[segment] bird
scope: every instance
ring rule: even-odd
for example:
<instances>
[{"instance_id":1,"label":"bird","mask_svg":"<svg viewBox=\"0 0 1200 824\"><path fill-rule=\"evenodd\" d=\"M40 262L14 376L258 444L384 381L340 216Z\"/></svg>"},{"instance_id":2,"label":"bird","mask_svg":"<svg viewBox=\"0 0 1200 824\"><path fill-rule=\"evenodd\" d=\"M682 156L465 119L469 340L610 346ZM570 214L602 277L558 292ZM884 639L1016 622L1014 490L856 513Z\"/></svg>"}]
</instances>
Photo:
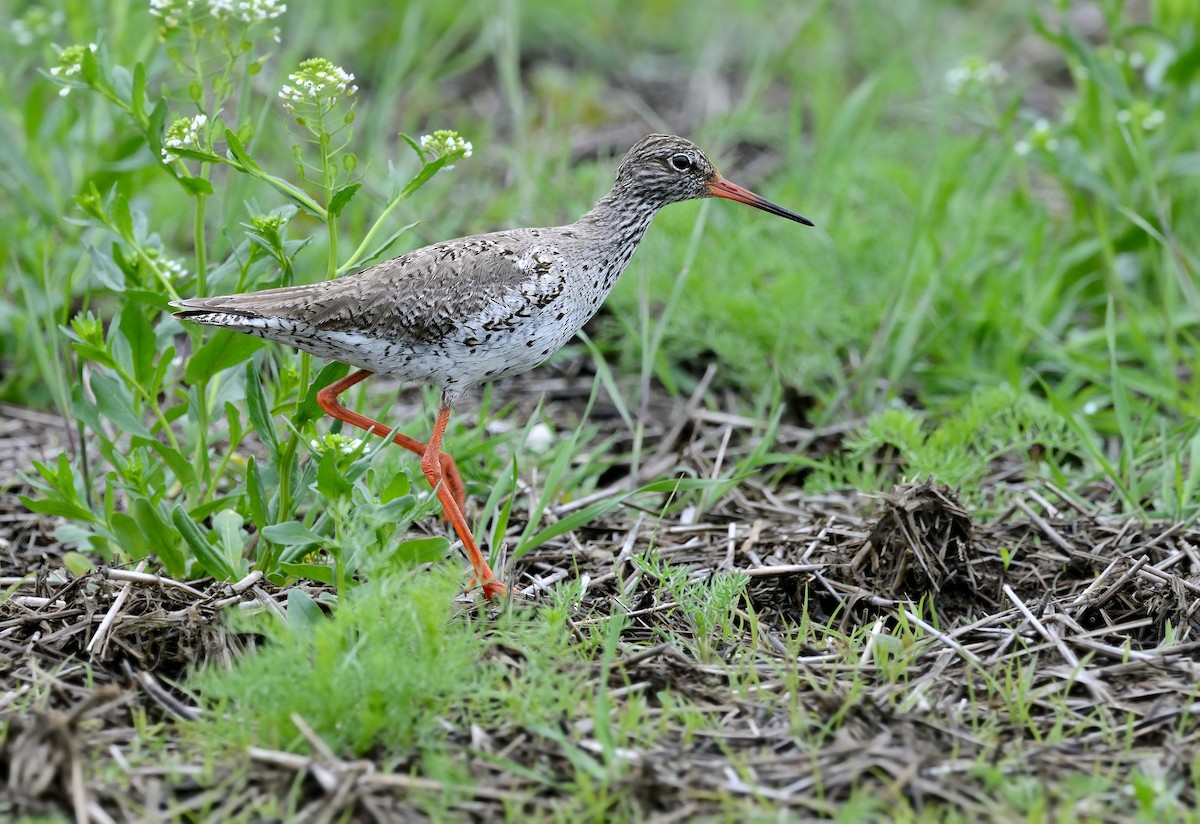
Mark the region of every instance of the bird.
<instances>
[{"instance_id":1,"label":"bird","mask_svg":"<svg viewBox=\"0 0 1200 824\"><path fill-rule=\"evenodd\" d=\"M532 370L568 342L599 309L625 269L656 213L668 204L709 197L729 199L809 227L810 220L725 179L697 144L676 135L650 134L631 147L617 168L614 186L576 223L554 227L508 229L431 244L362 270L329 281L220 296L183 299L171 302L176 318L250 334L354 367L354 371L318 391L318 404L331 418L386 438L421 457L420 465L473 567L474 579L488 600L508 593L480 551L463 514L466 490L454 459L441 449L452 408L469 391L485 383ZM441 388L440 401L430 439L423 443L344 406L338 396L374 374Z\"/></svg>"}]
</instances>

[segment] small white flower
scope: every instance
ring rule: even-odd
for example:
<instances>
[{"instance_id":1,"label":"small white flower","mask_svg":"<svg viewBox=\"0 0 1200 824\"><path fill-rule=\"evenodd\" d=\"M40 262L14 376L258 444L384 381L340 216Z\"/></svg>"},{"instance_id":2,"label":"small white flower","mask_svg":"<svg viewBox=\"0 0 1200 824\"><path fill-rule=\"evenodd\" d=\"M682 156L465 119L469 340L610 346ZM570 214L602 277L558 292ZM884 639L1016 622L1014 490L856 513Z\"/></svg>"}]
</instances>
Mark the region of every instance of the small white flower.
<instances>
[{"instance_id":1,"label":"small white flower","mask_svg":"<svg viewBox=\"0 0 1200 824\"><path fill-rule=\"evenodd\" d=\"M163 163L173 163L179 156L168 150L179 148L199 148L201 131L207 124L207 115L199 114L191 118L180 118L173 122L164 135L163 146L161 156Z\"/></svg>"},{"instance_id":2,"label":"small white flower","mask_svg":"<svg viewBox=\"0 0 1200 824\"><path fill-rule=\"evenodd\" d=\"M431 161L443 156L461 151L464 158L471 157L474 148L471 142L464 139L454 130L437 130L433 133L422 136L419 141L419 145Z\"/></svg>"},{"instance_id":3,"label":"small white flower","mask_svg":"<svg viewBox=\"0 0 1200 824\"><path fill-rule=\"evenodd\" d=\"M310 440L310 446L315 453L322 453L328 450L334 450L344 455L350 455L362 448L362 454L370 453L370 446L363 447L363 440L359 438L350 438L339 433L328 433L321 438Z\"/></svg>"},{"instance_id":4,"label":"small white flower","mask_svg":"<svg viewBox=\"0 0 1200 824\"><path fill-rule=\"evenodd\" d=\"M1128 124L1132 119L1132 113L1127 109L1122 109L1117 112L1116 118L1119 123Z\"/></svg>"},{"instance_id":5,"label":"small white flower","mask_svg":"<svg viewBox=\"0 0 1200 824\"><path fill-rule=\"evenodd\" d=\"M983 88L989 88L1001 85L1007 77L1007 73L1001 64L995 61L987 61L977 57L967 57L957 66L947 71L944 77L948 90L956 96Z\"/></svg>"},{"instance_id":6,"label":"small white flower","mask_svg":"<svg viewBox=\"0 0 1200 824\"><path fill-rule=\"evenodd\" d=\"M188 271L182 262L169 257L160 257L157 262L160 268L174 280L182 280L186 279L188 275Z\"/></svg>"},{"instance_id":7,"label":"small white flower","mask_svg":"<svg viewBox=\"0 0 1200 824\"><path fill-rule=\"evenodd\" d=\"M353 83L355 76L351 73L323 58L312 58L301 63L299 70L288 75L288 79L292 85L286 84L282 86L279 95L285 109L294 112L296 105L307 100L316 102L323 101L329 108L338 101L340 93L350 97L358 91L358 86Z\"/></svg>"},{"instance_id":8,"label":"small white flower","mask_svg":"<svg viewBox=\"0 0 1200 824\"><path fill-rule=\"evenodd\" d=\"M161 19L163 29L171 29L178 28L184 21L185 17L190 17L190 13L196 4L196 0L150 0L149 5L151 14Z\"/></svg>"},{"instance_id":9,"label":"small white flower","mask_svg":"<svg viewBox=\"0 0 1200 824\"><path fill-rule=\"evenodd\" d=\"M1165 119L1164 112L1160 109L1155 109L1141 119L1142 127L1145 131L1152 131L1163 123Z\"/></svg>"},{"instance_id":10,"label":"small white flower","mask_svg":"<svg viewBox=\"0 0 1200 824\"><path fill-rule=\"evenodd\" d=\"M60 53L58 64L50 69L51 76L64 81L81 73L85 51L96 52L98 47L96 43L91 43L86 46L80 45L74 45L66 48ZM82 83L65 84L59 92L59 96L66 96L72 87L82 87Z\"/></svg>"},{"instance_id":11,"label":"small white flower","mask_svg":"<svg viewBox=\"0 0 1200 824\"><path fill-rule=\"evenodd\" d=\"M541 454L547 451L553 444L556 436L554 431L550 426L543 422L537 422L529 431L524 444L525 448L534 453Z\"/></svg>"},{"instance_id":12,"label":"small white flower","mask_svg":"<svg viewBox=\"0 0 1200 824\"><path fill-rule=\"evenodd\" d=\"M1046 118L1038 118L1033 124L1024 139L1020 140L1014 147L1015 153L1019 156L1026 156L1035 150L1053 153L1058 149L1059 142L1054 133L1054 127Z\"/></svg>"}]
</instances>

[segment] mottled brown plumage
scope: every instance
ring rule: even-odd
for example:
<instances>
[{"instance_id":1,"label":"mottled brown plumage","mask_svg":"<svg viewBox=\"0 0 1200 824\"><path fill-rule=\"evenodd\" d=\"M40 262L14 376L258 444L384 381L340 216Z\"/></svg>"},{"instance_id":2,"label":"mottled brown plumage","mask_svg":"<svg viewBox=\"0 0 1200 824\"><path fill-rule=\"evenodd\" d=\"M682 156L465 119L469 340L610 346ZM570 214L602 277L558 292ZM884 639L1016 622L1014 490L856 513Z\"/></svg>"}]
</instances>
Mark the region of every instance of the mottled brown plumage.
<instances>
[{"instance_id":1,"label":"mottled brown plumage","mask_svg":"<svg viewBox=\"0 0 1200 824\"><path fill-rule=\"evenodd\" d=\"M454 462L439 449L450 407L470 387L533 368L566 343L594 314L617 281L657 211L668 203L711 196L729 198L809 226L810 221L724 180L698 146L681 137L652 134L631 148L618 168L614 188L575 224L548 228L507 230L433 244L337 280L236 295L176 301L176 317L236 330L285 343L327 359L339 360L362 370L321 391L322 407L334 417L385 436L389 427L346 410L336 396L373 372L439 386L444 393L433 438L427 445L399 435L395 442L423 456L422 467L462 540L487 596L504 591L479 553L461 515L464 493Z\"/></svg>"}]
</instances>

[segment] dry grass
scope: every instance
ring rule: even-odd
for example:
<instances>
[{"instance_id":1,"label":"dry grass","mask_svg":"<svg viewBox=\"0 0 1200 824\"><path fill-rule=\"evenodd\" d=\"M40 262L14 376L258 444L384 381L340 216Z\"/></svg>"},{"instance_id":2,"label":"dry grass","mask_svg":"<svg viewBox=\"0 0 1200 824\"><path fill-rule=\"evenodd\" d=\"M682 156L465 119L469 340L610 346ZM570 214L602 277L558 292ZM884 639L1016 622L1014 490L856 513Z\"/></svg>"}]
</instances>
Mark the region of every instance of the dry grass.
<instances>
[{"instance_id":1,"label":"dry grass","mask_svg":"<svg viewBox=\"0 0 1200 824\"><path fill-rule=\"evenodd\" d=\"M592 675L616 705L639 695L658 713L668 696L713 721L692 726L670 721L648 748L619 747L617 791L645 815L663 820L775 810L823 814L866 796L915 812L946 806L974 818L1020 813L1022 791L1037 805L1070 805L1082 816L1121 820L1146 782L1182 805L1194 804L1200 669L1200 530L1178 524L1147 524L1106 517L1043 486L1031 487L1001 516L979 524L936 482L906 483L881 500L850 494L813 497L795 488L767 488L750 478L707 513L689 506L665 518L634 509L619 510L526 556L514 566L525 599L536 603L557 587L578 588L569 626L582 637L614 615L625 615L613 665L595 660ZM49 525L10 510L0 619L6 735L0 757L5 813L71 811L81 820L254 816L277 802L304 819L325 819L343 812L383 821L422 813L421 799L451 791L436 779L337 755L297 717L311 748L308 755L251 748L211 763L176 725L202 712L179 681L197 662L233 660L258 638L227 631L220 616L235 609L281 609L287 594L251 576L237 585L172 581L137 570L102 569L74 578L54 564ZM451 810L470 815L565 813L580 754L599 756L606 746L586 708L554 734L512 726L447 730L449 744L476 780L473 787L455 787ZM647 439L705 476L754 447L755 422L684 403L651 414L662 426ZM695 625L645 559L686 569L693 582L736 569L750 578L732 632L706 655ZM780 444L811 441L813 433L783 427ZM490 663L516 671L524 665L516 649ZM558 506L551 515L562 518L587 500Z\"/></svg>"},{"instance_id":2,"label":"dry grass","mask_svg":"<svg viewBox=\"0 0 1200 824\"><path fill-rule=\"evenodd\" d=\"M1200 657L1200 528L1113 518L1043 483L1013 488L1011 468L998 468L995 482L1021 492L1005 513L980 523L933 480L903 484L881 499L853 494L816 496L747 479L709 511L620 509L525 556L511 569L527 603L548 602L555 588L574 587L569 626L581 640L615 616L625 616L613 658L591 662L591 677L612 702L614 718L635 695L662 724L649 746L610 748L587 707L555 729L448 727L446 743L476 782L451 788L412 764L342 758L299 718L308 754L252 748L214 758L186 734L187 722L203 711L180 681L199 662L230 662L259 639L229 631L220 617L231 610L281 610L287 595L252 576L236 585L172 581L137 570L103 569L75 578L56 565L49 525L9 508L0 622L5 740L0 755L3 814L72 811L79 820L253 817L286 808L300 821L342 816L383 821L426 815L428 799L449 792L453 815L568 816L582 758L611 758L611 792L641 816L661 821L771 813L830 815L849 803L900 815L952 811L969 818L1006 818L1059 808L1100 821L1196 804ZM733 414L659 400L643 471L654 472L657 457L711 478L756 447L758 424ZM732 570L750 576L727 636L698 637L697 624L656 570L685 568L691 582ZM569 412L574 378L538 378L553 412ZM782 427L777 449L835 435ZM519 650L499 649L490 664L518 672L525 664ZM681 723L665 707L681 702L704 723ZM547 518L561 518L588 502L581 499L552 508Z\"/></svg>"}]
</instances>

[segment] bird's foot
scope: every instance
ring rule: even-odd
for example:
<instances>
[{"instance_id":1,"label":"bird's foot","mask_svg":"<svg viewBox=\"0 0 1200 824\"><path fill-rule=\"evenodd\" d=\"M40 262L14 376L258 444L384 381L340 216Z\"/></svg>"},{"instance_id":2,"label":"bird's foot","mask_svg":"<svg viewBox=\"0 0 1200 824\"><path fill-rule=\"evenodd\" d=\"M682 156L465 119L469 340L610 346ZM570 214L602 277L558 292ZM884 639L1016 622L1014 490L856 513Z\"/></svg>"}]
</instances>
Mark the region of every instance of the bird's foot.
<instances>
[{"instance_id":1,"label":"bird's foot","mask_svg":"<svg viewBox=\"0 0 1200 824\"><path fill-rule=\"evenodd\" d=\"M509 592L508 587L493 577L485 581L480 587L485 598L490 601L496 598L506 596ZM478 584L477 578L472 578L468 586L468 590L473 590ZM515 589L512 594L520 594Z\"/></svg>"}]
</instances>

